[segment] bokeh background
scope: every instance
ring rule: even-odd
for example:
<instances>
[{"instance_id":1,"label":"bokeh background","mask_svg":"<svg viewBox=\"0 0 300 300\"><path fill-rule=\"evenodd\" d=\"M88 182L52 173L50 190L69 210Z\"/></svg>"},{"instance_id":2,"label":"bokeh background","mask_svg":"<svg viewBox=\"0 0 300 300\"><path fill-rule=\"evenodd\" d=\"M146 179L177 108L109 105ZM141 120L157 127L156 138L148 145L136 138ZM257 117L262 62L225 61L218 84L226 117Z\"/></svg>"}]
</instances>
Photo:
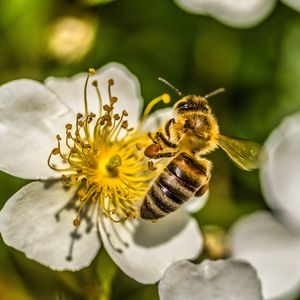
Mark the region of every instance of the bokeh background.
<instances>
[{"instance_id":1,"label":"bokeh background","mask_svg":"<svg viewBox=\"0 0 300 300\"><path fill-rule=\"evenodd\" d=\"M90 67L98 68L110 61L116 61L124 64L139 78L145 103L165 92L170 93L174 103L179 98L156 78L165 78L186 94L205 94L219 87L225 87L227 93L211 98L211 105L218 119L223 133L263 143L270 132L284 117L300 108L300 14L280 3L264 21L250 28L242 29L226 26L210 17L190 14L181 9L171 0L105 0L0 0L0 84L19 78L30 78L42 81L49 76L69 76L86 70ZM54 272L28 259L22 254L6 246L0 239L0 298L7 300L52 299L125 299L158 299L157 286L146 286L137 283L119 271L103 249L91 266L79 272ZM216 258L227 256L226 233L235 220L243 215L261 208L268 209L261 194L258 172L245 172L240 170L219 150L209 156L214 164L209 200L205 207L195 215L207 239L206 249L198 261L205 257ZM0 172L0 206L23 185L27 182Z\"/></svg>"}]
</instances>

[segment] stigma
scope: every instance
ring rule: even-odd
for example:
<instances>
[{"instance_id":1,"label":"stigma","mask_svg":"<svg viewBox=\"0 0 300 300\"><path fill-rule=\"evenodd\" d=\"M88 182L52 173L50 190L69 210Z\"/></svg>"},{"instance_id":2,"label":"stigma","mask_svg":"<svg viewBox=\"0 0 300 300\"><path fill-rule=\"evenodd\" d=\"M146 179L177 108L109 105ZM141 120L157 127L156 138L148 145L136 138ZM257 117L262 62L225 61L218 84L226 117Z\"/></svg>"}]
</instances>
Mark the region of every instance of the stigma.
<instances>
[{"instance_id":1,"label":"stigma","mask_svg":"<svg viewBox=\"0 0 300 300\"><path fill-rule=\"evenodd\" d=\"M137 146L148 142L148 136L137 128L130 128L127 120L128 112L124 109L121 114L115 113L114 108L119 98L112 96L112 87L114 83L113 79L108 80L108 102L103 104L98 82L93 80L92 84L98 94L99 108L98 115L89 111L87 89L90 77L95 73L95 69L90 69L84 87L84 114L78 113L74 124L69 123L65 125L65 136L56 135L57 146L51 150L48 160L48 164L51 169L62 173L61 179L64 186L69 187L76 186L80 204L73 222L76 227L80 225L81 212L86 205L95 205L106 216L114 222L120 222L126 219L136 217L138 207L151 181L157 175L148 169L147 162L143 153Z\"/></svg>"}]
</instances>

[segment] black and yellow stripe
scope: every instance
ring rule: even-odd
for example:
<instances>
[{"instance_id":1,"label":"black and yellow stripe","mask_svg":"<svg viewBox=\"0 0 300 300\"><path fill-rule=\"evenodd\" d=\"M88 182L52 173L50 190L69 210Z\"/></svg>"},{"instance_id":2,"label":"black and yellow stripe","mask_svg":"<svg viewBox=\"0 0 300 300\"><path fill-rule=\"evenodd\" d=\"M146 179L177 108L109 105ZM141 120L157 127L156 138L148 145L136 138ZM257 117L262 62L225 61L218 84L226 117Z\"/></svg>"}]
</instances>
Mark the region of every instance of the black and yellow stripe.
<instances>
[{"instance_id":1,"label":"black and yellow stripe","mask_svg":"<svg viewBox=\"0 0 300 300\"><path fill-rule=\"evenodd\" d=\"M203 185L207 184L207 166L199 161L197 161L191 156L186 153L181 152L171 161L154 182L146 195L141 207L141 217L145 219L155 220L163 217L179 208L182 204L191 198Z\"/></svg>"}]
</instances>

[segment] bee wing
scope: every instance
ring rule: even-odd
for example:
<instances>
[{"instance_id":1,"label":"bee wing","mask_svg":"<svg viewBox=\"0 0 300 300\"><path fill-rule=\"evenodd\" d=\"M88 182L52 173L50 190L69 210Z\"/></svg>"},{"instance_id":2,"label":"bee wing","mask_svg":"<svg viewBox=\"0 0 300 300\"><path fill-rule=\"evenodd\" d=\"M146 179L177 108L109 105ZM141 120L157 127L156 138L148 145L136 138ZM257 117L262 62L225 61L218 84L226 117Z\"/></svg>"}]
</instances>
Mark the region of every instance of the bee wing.
<instances>
[{"instance_id":1,"label":"bee wing","mask_svg":"<svg viewBox=\"0 0 300 300\"><path fill-rule=\"evenodd\" d=\"M261 149L262 149L260 145L254 142L242 139L229 137L224 135L220 134L217 139L217 143L219 147L223 149L232 160L241 168L248 171L259 168L261 160Z\"/></svg>"}]
</instances>

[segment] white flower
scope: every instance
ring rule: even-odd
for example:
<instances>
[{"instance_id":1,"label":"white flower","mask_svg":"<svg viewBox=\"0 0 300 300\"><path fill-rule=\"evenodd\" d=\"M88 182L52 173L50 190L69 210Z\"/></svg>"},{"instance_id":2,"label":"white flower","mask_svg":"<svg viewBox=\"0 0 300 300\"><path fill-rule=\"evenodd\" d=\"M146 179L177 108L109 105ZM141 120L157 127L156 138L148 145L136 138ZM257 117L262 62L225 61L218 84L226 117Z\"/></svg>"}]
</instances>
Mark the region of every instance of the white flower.
<instances>
[{"instance_id":1,"label":"white flower","mask_svg":"<svg viewBox=\"0 0 300 300\"><path fill-rule=\"evenodd\" d=\"M160 300L182 300L186 299L191 300L230 300L262 300L261 290L261 286L255 270L251 265L245 262L237 260L217 260L219 261L204 260L201 264L197 265L191 263L187 261L181 261L174 264L167 269L163 277L159 283L159 292Z\"/></svg>"},{"instance_id":2,"label":"white flower","mask_svg":"<svg viewBox=\"0 0 300 300\"><path fill-rule=\"evenodd\" d=\"M154 176L147 168L144 159L143 151L138 152L137 143L145 141L146 134L139 130L131 131L131 126L138 128L142 105L138 80L123 65L111 63L98 70L92 77L93 83L89 84L85 74L79 74L69 79L63 78L48 78L44 85L32 80L16 80L0 87L0 169L12 175L37 181L28 184L9 199L0 213L0 231L5 243L25 253L27 257L33 259L54 270L78 270L89 265L99 250L102 243L113 259L126 274L143 283L152 283L160 279L166 268L177 260L195 258L202 249L202 236L195 220L183 210L171 214L155 224L138 218L134 219L137 214L135 202L141 201L149 180ZM157 117L163 116L161 111L145 120L146 130L157 130ZM97 93L97 87L101 92L104 106L99 105L100 99ZM98 120L92 112L98 113L102 109ZM198 198L199 205L206 201L204 196L201 202Z\"/></svg>"},{"instance_id":3,"label":"white flower","mask_svg":"<svg viewBox=\"0 0 300 300\"><path fill-rule=\"evenodd\" d=\"M215 18L219 21L227 25L241 28L254 26L258 24L266 18L271 13L277 2L277 0L207 0L174 0L180 7L188 12L198 14L209 15ZM299 11L300 9L300 0L282 0L282 2Z\"/></svg>"},{"instance_id":4,"label":"white flower","mask_svg":"<svg viewBox=\"0 0 300 300\"><path fill-rule=\"evenodd\" d=\"M298 11L300 11L300 1L298 0L281 0L283 3Z\"/></svg>"},{"instance_id":5,"label":"white flower","mask_svg":"<svg viewBox=\"0 0 300 300\"><path fill-rule=\"evenodd\" d=\"M272 214L263 211L254 213L243 218L234 225L231 235L231 242L234 257L246 259L257 269L258 275L262 281L263 293L266 299L292 299L300 292L300 261L299 257L300 249L300 220L299 222L300 211L300 117L299 113L285 119L279 127L275 129L267 140L265 146L268 158L261 171L261 182L264 196L270 207L274 209L275 218Z\"/></svg>"}]
</instances>

